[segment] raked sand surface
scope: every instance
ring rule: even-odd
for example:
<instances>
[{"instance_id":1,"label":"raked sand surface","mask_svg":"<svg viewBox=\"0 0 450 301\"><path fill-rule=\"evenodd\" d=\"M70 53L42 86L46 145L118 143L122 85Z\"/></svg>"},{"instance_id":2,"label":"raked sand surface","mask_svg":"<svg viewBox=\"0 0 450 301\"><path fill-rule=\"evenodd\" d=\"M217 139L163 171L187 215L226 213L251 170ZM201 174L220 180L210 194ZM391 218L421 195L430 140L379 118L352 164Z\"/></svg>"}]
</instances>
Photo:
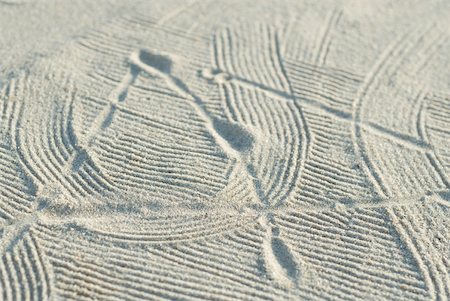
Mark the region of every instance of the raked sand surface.
<instances>
[{"instance_id":1,"label":"raked sand surface","mask_svg":"<svg viewBox=\"0 0 450 301\"><path fill-rule=\"evenodd\" d=\"M450 300L450 2L442 1L101 1L0 0L0 300Z\"/></svg>"}]
</instances>

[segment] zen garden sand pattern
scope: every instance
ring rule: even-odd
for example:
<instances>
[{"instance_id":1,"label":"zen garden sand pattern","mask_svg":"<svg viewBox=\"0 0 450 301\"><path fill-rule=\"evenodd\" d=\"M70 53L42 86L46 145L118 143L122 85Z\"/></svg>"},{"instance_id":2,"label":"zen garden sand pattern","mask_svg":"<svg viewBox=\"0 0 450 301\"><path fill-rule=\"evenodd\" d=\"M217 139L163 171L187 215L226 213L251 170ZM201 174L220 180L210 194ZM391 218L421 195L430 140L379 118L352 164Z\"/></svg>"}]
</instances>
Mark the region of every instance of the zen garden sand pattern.
<instances>
[{"instance_id":1,"label":"zen garden sand pattern","mask_svg":"<svg viewBox=\"0 0 450 301\"><path fill-rule=\"evenodd\" d=\"M450 300L450 3L443 1L104 1L0 0L0 300Z\"/></svg>"}]
</instances>

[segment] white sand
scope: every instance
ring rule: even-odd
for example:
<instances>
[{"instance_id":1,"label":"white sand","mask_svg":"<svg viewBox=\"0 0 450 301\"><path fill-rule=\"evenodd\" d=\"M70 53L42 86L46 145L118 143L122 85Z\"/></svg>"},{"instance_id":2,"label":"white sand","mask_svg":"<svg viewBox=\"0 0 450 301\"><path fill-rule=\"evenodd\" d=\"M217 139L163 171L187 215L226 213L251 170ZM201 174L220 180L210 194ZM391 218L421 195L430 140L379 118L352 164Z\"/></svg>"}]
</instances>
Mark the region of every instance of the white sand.
<instances>
[{"instance_id":1,"label":"white sand","mask_svg":"<svg viewBox=\"0 0 450 301\"><path fill-rule=\"evenodd\" d=\"M450 300L450 3L446 1L172 1L81 1L0 0L0 300L287 300Z\"/></svg>"}]
</instances>

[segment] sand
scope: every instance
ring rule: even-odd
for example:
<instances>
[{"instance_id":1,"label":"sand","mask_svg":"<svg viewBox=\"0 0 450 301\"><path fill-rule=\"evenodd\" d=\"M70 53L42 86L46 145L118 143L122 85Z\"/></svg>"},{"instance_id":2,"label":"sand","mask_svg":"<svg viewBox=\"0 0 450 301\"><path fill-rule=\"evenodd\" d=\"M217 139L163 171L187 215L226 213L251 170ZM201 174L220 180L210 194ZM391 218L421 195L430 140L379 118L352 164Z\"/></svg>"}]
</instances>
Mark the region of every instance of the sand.
<instances>
[{"instance_id":1,"label":"sand","mask_svg":"<svg viewBox=\"0 0 450 301\"><path fill-rule=\"evenodd\" d=\"M99 1L0 0L0 300L450 300L450 68L450 3L443 1Z\"/></svg>"}]
</instances>

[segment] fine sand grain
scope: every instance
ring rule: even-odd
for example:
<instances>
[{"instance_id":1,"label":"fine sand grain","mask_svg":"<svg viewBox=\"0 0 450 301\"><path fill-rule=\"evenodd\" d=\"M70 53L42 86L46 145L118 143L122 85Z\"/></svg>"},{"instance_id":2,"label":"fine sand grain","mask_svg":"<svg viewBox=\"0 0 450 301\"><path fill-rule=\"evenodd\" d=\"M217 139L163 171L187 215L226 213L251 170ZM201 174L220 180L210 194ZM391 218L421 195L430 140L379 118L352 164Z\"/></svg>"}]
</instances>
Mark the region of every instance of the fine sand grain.
<instances>
[{"instance_id":1,"label":"fine sand grain","mask_svg":"<svg viewBox=\"0 0 450 301\"><path fill-rule=\"evenodd\" d=\"M0 0L0 300L446 300L450 297L450 2L438 1L105 1Z\"/></svg>"}]
</instances>

